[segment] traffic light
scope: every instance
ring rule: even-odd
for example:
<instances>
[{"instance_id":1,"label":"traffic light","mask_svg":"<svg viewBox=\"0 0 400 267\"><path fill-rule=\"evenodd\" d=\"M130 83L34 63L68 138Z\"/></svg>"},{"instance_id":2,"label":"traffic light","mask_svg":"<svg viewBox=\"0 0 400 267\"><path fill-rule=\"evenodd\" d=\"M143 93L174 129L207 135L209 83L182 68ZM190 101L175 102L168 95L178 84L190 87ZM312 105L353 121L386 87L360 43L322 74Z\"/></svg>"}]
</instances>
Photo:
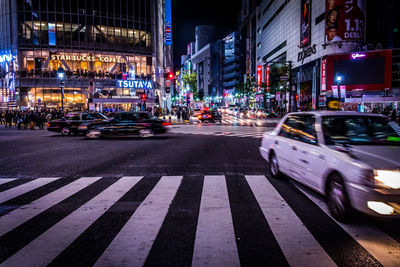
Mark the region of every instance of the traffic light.
<instances>
[{"instance_id":1,"label":"traffic light","mask_svg":"<svg viewBox=\"0 0 400 267\"><path fill-rule=\"evenodd\" d=\"M173 80L174 79L174 75L171 71L169 74L168 72L168 78L169 80Z\"/></svg>"},{"instance_id":2,"label":"traffic light","mask_svg":"<svg viewBox=\"0 0 400 267\"><path fill-rule=\"evenodd\" d=\"M142 94L141 98L144 102L146 99L146 94L144 94L146 93Z\"/></svg>"}]
</instances>

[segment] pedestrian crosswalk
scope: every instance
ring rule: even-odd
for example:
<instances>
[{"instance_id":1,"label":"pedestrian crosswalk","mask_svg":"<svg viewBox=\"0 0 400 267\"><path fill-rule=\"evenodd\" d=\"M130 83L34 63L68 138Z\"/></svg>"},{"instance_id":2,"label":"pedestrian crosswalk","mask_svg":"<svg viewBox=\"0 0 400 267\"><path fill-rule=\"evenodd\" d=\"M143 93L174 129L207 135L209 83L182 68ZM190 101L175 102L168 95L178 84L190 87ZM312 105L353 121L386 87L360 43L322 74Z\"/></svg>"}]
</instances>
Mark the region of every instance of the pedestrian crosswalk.
<instances>
[{"instance_id":1,"label":"pedestrian crosswalk","mask_svg":"<svg viewBox=\"0 0 400 267\"><path fill-rule=\"evenodd\" d=\"M179 126L175 126L171 127L169 131L170 133L185 134L203 135L216 136L229 136L247 138L251 138L260 139L263 135L266 130L265 128L245 128L241 127L241 128L234 127L218 126L210 125L212 126L192 125L181 125Z\"/></svg>"},{"instance_id":2,"label":"pedestrian crosswalk","mask_svg":"<svg viewBox=\"0 0 400 267\"><path fill-rule=\"evenodd\" d=\"M274 180L262 175L208 175L204 176L124 176L119 178L105 177L66 177L38 178L19 183L14 178L0 179L0 266L70 266L85 265L108 266L240 266L244 265L257 266L333 266L338 265L383 266L397 266L400 261L400 244L397 238L385 233L376 226L368 223L357 225L340 223L331 218L323 201L306 190L287 181Z\"/></svg>"}]
</instances>

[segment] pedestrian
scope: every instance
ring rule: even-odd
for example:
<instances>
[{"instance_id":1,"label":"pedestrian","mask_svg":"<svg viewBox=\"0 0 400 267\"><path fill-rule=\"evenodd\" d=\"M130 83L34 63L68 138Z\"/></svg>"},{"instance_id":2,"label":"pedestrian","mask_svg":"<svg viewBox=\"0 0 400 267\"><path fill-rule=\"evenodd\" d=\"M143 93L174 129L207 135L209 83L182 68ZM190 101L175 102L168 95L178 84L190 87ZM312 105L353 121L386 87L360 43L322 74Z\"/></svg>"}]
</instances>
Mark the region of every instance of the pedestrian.
<instances>
[{"instance_id":1,"label":"pedestrian","mask_svg":"<svg viewBox=\"0 0 400 267\"><path fill-rule=\"evenodd\" d=\"M12 122L12 115L10 111L8 110L6 110L5 117L6 129L8 124L9 128L11 128Z\"/></svg>"},{"instance_id":2,"label":"pedestrian","mask_svg":"<svg viewBox=\"0 0 400 267\"><path fill-rule=\"evenodd\" d=\"M18 130L21 130L21 126L23 122L23 120L22 113L19 112L17 116L17 124Z\"/></svg>"},{"instance_id":3,"label":"pedestrian","mask_svg":"<svg viewBox=\"0 0 400 267\"><path fill-rule=\"evenodd\" d=\"M178 122L180 121L181 115L181 110L179 107L176 112L176 114Z\"/></svg>"},{"instance_id":4,"label":"pedestrian","mask_svg":"<svg viewBox=\"0 0 400 267\"><path fill-rule=\"evenodd\" d=\"M4 124L2 123L4 122L5 124L3 111L0 111L0 125Z\"/></svg>"}]
</instances>

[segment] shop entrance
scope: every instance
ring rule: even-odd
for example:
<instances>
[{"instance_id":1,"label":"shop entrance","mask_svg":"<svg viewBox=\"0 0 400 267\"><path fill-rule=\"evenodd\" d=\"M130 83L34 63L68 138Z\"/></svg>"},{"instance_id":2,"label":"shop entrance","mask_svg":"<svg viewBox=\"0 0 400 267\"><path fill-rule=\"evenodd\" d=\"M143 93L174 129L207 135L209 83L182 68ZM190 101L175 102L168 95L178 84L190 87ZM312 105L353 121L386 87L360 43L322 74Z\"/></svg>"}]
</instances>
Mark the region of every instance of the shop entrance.
<instances>
[{"instance_id":1,"label":"shop entrance","mask_svg":"<svg viewBox=\"0 0 400 267\"><path fill-rule=\"evenodd\" d=\"M312 81L306 81L300 83L299 106L300 110L301 111L311 111L312 109Z\"/></svg>"}]
</instances>

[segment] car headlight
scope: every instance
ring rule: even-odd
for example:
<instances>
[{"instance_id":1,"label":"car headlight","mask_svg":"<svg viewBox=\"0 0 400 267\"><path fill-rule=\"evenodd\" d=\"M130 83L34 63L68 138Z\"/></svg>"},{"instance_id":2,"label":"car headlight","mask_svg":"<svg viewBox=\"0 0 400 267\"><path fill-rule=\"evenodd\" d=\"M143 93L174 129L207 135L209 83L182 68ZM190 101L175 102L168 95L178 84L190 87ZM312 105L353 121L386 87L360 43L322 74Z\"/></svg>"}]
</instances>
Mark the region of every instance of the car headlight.
<instances>
[{"instance_id":1,"label":"car headlight","mask_svg":"<svg viewBox=\"0 0 400 267\"><path fill-rule=\"evenodd\" d=\"M374 175L375 185L378 186L394 189L400 189L400 171L380 170L374 170Z\"/></svg>"}]
</instances>

